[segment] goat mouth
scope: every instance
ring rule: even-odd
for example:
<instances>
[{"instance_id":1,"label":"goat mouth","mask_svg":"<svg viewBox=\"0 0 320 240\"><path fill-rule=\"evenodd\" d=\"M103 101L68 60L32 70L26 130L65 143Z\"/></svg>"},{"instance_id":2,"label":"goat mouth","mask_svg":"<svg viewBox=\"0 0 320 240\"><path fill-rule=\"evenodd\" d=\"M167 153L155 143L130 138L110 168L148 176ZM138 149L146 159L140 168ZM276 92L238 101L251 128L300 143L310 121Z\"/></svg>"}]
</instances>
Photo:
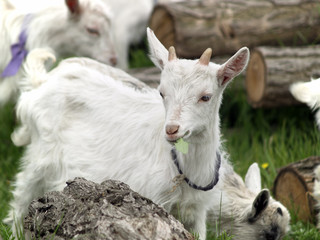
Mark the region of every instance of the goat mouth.
<instances>
[{"instance_id":1,"label":"goat mouth","mask_svg":"<svg viewBox=\"0 0 320 240\"><path fill-rule=\"evenodd\" d=\"M191 134L190 135L190 131L187 131L186 133L181 136L176 135L168 136L167 134L166 139L167 141L172 144L176 143L178 140L182 138L184 140L185 140L189 138Z\"/></svg>"},{"instance_id":2,"label":"goat mouth","mask_svg":"<svg viewBox=\"0 0 320 240\"><path fill-rule=\"evenodd\" d=\"M175 139L172 138L168 138L167 136L166 140L170 143L173 144L177 142L178 140L179 139L181 138L173 138Z\"/></svg>"}]
</instances>

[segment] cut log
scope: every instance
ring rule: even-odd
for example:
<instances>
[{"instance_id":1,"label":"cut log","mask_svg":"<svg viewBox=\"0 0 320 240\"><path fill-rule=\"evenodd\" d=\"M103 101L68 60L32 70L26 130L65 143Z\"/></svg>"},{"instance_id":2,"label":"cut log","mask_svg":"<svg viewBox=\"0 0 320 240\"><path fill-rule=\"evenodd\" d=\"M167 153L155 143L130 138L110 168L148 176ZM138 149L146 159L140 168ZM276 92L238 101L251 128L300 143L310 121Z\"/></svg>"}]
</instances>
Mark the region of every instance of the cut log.
<instances>
[{"instance_id":1,"label":"cut log","mask_svg":"<svg viewBox=\"0 0 320 240\"><path fill-rule=\"evenodd\" d=\"M301 47L259 47L251 51L251 55L246 74L246 86L248 101L253 107L267 107L284 106L296 104L300 104L291 94L289 91L289 87L292 83L301 81L305 82L310 81L310 77L316 77L320 76L320 45L313 45L315 46Z\"/></svg>"},{"instance_id":2,"label":"cut log","mask_svg":"<svg viewBox=\"0 0 320 240\"><path fill-rule=\"evenodd\" d=\"M318 211L315 207L316 201L313 197L313 189L315 178L314 171L316 167L320 164L320 156L313 156L297 162L288 165L280 169L276 178L274 184L273 190L275 198L280 201L290 210L295 213L298 218L303 221L315 222L315 217Z\"/></svg>"},{"instance_id":3,"label":"cut log","mask_svg":"<svg viewBox=\"0 0 320 240\"><path fill-rule=\"evenodd\" d=\"M61 192L51 192L36 200L32 201L24 222L24 228L31 239L81 239L85 240L94 239L98 240L111 239L115 240L134 239L148 240L153 239L190 240L194 239L193 235L184 229L183 225L171 215L148 199L131 190L127 185L118 181L108 180L98 184L79 177L74 180L67 182L67 187Z\"/></svg>"},{"instance_id":4,"label":"cut log","mask_svg":"<svg viewBox=\"0 0 320 240\"><path fill-rule=\"evenodd\" d=\"M159 40L168 48L171 46L175 46L178 56L189 58L199 57L207 47L212 47L214 55L224 55L233 54L244 45L250 48L263 45L276 46L280 44L288 46L304 45L311 43L319 42L320 31L319 27L320 23L319 4L318 0L303 0L299 1L286 0L280 1L258 0L205 0L201 1L187 1L176 3L159 4L155 7L150 19L149 25L154 31Z\"/></svg>"}]
</instances>

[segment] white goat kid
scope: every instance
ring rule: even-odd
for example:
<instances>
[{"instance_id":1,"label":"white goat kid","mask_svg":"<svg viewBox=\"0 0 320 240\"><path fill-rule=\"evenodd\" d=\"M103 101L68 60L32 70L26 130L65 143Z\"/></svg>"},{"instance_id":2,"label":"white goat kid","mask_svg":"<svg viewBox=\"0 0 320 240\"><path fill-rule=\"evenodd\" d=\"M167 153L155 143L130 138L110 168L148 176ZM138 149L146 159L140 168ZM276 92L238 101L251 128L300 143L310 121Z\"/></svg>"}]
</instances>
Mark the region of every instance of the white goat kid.
<instances>
[{"instance_id":1,"label":"white goat kid","mask_svg":"<svg viewBox=\"0 0 320 240\"><path fill-rule=\"evenodd\" d=\"M222 66L209 62L211 55L211 49L206 50L199 60L191 60L177 59L173 48L168 52L149 28L147 32L152 60L162 71L159 89L145 88L138 90L118 80L104 74L106 66L89 59L77 58L62 61L59 66L47 74L43 84L37 89L22 94L18 104L18 116L25 131L18 132L17 139L31 139L22 160L22 171L18 174L13 194L14 198L11 204L12 209L7 220L12 224L14 219L19 220L24 216L31 200L45 192L64 189L67 180L76 177L82 177L97 182L101 182L107 179L115 179L127 183L134 190L170 211L175 204L179 202L182 221L188 229L198 233L201 239L206 239L206 214L212 202L212 189L223 169L219 171L220 161L224 156L221 147L219 123L219 110L223 91L228 83L245 69L249 56L249 51L246 47L241 49ZM172 181L179 173L173 160L177 161L180 169L188 179L194 183L193 187L210 185L206 191L195 189L187 184L187 180L178 186ZM174 150L174 142L181 138L189 143L189 151L185 155Z\"/></svg>"},{"instance_id":2,"label":"white goat kid","mask_svg":"<svg viewBox=\"0 0 320 240\"><path fill-rule=\"evenodd\" d=\"M1 54L0 71L0 104L4 104L12 97L16 97L19 92L19 85L22 80L22 73L20 69L16 74L12 73L2 75L10 62L12 58L10 46L19 42L21 48L25 48L26 52L36 48L52 48L57 57L68 56L83 56L92 58L108 64L116 65L116 57L114 51L112 36L110 34L111 30L111 14L105 3L100 0L71 0L67 0L65 5L54 6L48 7L38 12L31 14L25 14L14 8L7 3L1 0L0 6L1 10L0 21L0 35L1 41L0 50ZM19 54L20 59L21 61L24 56Z\"/></svg>"},{"instance_id":3,"label":"white goat kid","mask_svg":"<svg viewBox=\"0 0 320 240\"><path fill-rule=\"evenodd\" d=\"M235 240L278 240L283 238L290 228L289 226L290 216L287 209L279 202L274 200L269 194L269 190L265 189L261 190L261 179L259 167L256 163L251 165L246 175L244 183L241 177L233 170L231 165L227 162L222 162L222 166L225 171L225 175L218 185L215 191L217 195L212 203L212 207L208 215L209 222L214 226L218 223L222 231L224 230L231 234ZM216 200L220 197L220 201Z\"/></svg>"},{"instance_id":4,"label":"white goat kid","mask_svg":"<svg viewBox=\"0 0 320 240\"><path fill-rule=\"evenodd\" d=\"M320 129L320 110L318 110L320 107L320 78L316 79L313 79L309 82L299 82L295 83L290 86L290 91L292 94L297 100L302 102L306 104L312 109L313 109L317 110L317 111L315 115L316 123L319 129Z\"/></svg>"}]
</instances>

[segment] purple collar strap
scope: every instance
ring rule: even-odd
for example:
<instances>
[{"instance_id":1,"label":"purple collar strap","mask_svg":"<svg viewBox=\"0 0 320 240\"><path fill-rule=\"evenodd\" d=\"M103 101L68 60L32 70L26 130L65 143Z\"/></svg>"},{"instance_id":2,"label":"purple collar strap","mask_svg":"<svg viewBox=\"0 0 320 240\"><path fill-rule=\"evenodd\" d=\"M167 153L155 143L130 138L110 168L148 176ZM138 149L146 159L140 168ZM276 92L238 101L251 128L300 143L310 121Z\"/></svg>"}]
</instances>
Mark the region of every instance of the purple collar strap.
<instances>
[{"instance_id":1,"label":"purple collar strap","mask_svg":"<svg viewBox=\"0 0 320 240\"><path fill-rule=\"evenodd\" d=\"M22 26L21 32L19 36L19 41L16 43L11 45L11 53L12 57L11 60L2 73L1 77L8 77L16 75L21 66L23 62L25 57L27 56L28 52L25 48L25 46L27 38L27 27L31 19L31 15L27 14L24 19Z\"/></svg>"}]
</instances>

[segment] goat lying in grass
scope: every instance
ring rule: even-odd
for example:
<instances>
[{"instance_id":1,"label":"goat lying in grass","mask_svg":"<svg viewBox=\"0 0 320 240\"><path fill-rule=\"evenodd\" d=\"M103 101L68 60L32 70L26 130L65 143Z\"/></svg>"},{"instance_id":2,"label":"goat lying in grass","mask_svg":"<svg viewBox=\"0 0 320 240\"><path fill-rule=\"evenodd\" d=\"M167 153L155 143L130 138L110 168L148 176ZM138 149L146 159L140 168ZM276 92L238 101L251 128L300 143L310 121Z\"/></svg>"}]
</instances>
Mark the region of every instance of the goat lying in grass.
<instances>
[{"instance_id":1,"label":"goat lying in grass","mask_svg":"<svg viewBox=\"0 0 320 240\"><path fill-rule=\"evenodd\" d=\"M59 66L49 73L40 75L44 79L32 79L28 77L26 81L34 82L39 81L44 82L40 87L22 94L19 100L17 110L22 126L15 134L15 139L22 140L22 144L29 144L22 159L22 170L16 177L14 196L7 222L13 224L14 220L20 220L25 214L30 201L45 192L64 189L67 180L76 177L82 177L97 182L101 182L107 179L113 179L125 182L134 190L164 207L168 212L179 202L182 221L188 229L198 234L202 240L206 238L206 215L214 200L220 202L220 196L216 200L213 190L219 179L219 174L223 178L225 169L219 167L225 155L221 147L219 110L223 91L230 81L244 70L249 58L249 51L246 47L241 49L223 65L210 63L211 49L207 49L198 60L178 59L172 46L168 52L149 28L147 32L152 61L162 70L159 90L148 88L138 90L104 73L106 66L90 59L75 58L62 61ZM180 138L189 143L189 150L186 155L176 151L174 144ZM35 69L27 69L27 76L39 76L36 72L40 71L39 64L31 64ZM180 184L176 185L173 181L180 173Z\"/></svg>"},{"instance_id":2,"label":"goat lying in grass","mask_svg":"<svg viewBox=\"0 0 320 240\"><path fill-rule=\"evenodd\" d=\"M306 104L312 109L319 109L320 107L320 78L316 79L313 79L309 82L301 82L295 83L290 86L290 91L292 94L297 100L302 102ZM319 130L320 128L320 111L318 110L315 115L316 122L318 126Z\"/></svg>"},{"instance_id":3,"label":"goat lying in grass","mask_svg":"<svg viewBox=\"0 0 320 240\"><path fill-rule=\"evenodd\" d=\"M116 59L110 34L111 30L111 14L105 5L101 0L80 0L66 0L66 6L62 5L47 8L32 14L25 14L15 9L3 0L0 1L0 9L1 13L0 18L0 35L1 41L0 50L1 54L0 67L0 104L4 104L12 97L16 97L19 92L19 87L23 75L19 67L27 52L35 48L42 48L47 47L53 49L57 57L65 56L69 55L84 56L96 59L107 64L116 64ZM10 46L15 43L19 49L12 53Z\"/></svg>"},{"instance_id":4,"label":"goat lying in grass","mask_svg":"<svg viewBox=\"0 0 320 240\"><path fill-rule=\"evenodd\" d=\"M261 180L260 171L258 165L255 163L251 165L246 175L244 183L240 176L235 172L227 161L222 163L225 170L225 176L215 190L216 196L211 209L209 212L208 219L211 224L215 226L217 224L222 230L226 230L231 236L232 234L234 240L240 240L244 239L249 240L275 240L282 239L289 229L290 216L286 208L281 203L274 200L270 195L268 190L266 189L261 190ZM220 202L215 200L220 196Z\"/></svg>"}]
</instances>

